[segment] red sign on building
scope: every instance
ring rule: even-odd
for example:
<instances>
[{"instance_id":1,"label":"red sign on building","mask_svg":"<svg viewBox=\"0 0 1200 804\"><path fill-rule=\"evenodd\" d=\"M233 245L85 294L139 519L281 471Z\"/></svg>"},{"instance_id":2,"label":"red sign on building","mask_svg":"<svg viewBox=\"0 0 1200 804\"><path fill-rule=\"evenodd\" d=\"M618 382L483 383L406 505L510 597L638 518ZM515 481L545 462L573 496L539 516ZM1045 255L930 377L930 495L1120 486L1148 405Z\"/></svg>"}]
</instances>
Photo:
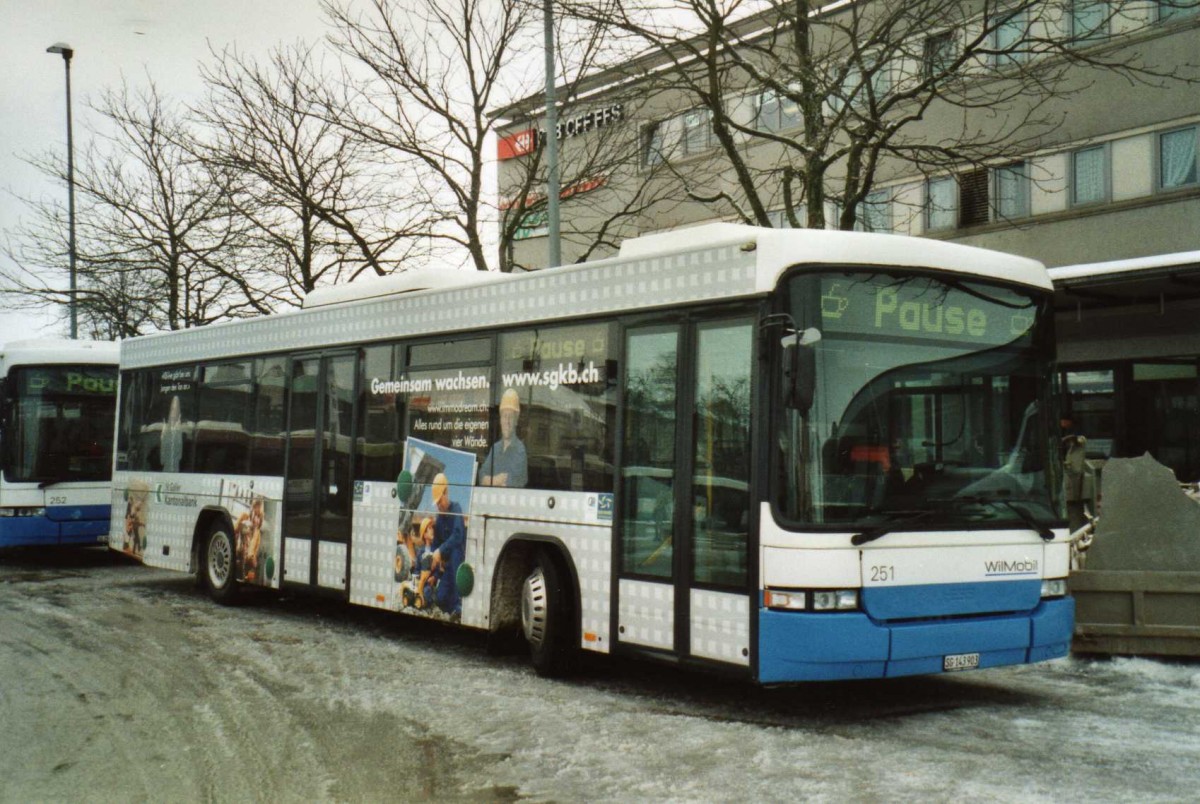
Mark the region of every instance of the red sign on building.
<instances>
[{"instance_id":1,"label":"red sign on building","mask_svg":"<svg viewBox=\"0 0 1200 804\"><path fill-rule=\"evenodd\" d=\"M534 151L537 143L537 129L530 128L504 137L498 141L498 160L505 160L525 155Z\"/></svg>"}]
</instances>

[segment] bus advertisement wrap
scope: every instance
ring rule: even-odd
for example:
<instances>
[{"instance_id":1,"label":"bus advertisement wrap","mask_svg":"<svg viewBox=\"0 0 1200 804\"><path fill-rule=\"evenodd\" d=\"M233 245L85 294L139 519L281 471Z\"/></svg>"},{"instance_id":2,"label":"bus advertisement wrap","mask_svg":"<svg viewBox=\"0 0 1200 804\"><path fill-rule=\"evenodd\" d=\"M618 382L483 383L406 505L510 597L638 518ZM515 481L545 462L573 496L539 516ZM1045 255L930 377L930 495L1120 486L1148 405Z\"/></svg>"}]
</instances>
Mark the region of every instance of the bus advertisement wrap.
<instances>
[{"instance_id":1,"label":"bus advertisement wrap","mask_svg":"<svg viewBox=\"0 0 1200 804\"><path fill-rule=\"evenodd\" d=\"M399 609L443 619L461 620L463 598L472 592L473 569L465 561L476 459L473 453L452 449L416 438L408 438L405 445L404 469L397 484L396 492L399 508L395 554L395 581L398 586L396 598Z\"/></svg>"}]
</instances>

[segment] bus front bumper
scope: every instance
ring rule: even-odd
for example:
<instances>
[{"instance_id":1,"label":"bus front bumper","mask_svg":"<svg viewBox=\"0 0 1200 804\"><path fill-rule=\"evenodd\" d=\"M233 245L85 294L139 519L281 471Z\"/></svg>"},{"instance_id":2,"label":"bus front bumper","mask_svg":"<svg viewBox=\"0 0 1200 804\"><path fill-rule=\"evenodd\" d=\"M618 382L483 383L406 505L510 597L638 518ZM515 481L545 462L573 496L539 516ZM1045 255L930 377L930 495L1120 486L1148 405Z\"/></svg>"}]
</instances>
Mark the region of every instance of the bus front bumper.
<instances>
[{"instance_id":1,"label":"bus front bumper","mask_svg":"<svg viewBox=\"0 0 1200 804\"><path fill-rule=\"evenodd\" d=\"M1074 600L1070 597L1043 600L1031 611L1025 613L892 623L876 621L861 612L833 613L809 613L759 609L758 682L772 684L806 681L881 678L945 672L945 657L978 654L978 668L1031 663L1068 655L1074 623Z\"/></svg>"},{"instance_id":2,"label":"bus front bumper","mask_svg":"<svg viewBox=\"0 0 1200 804\"><path fill-rule=\"evenodd\" d=\"M14 517L0 517L0 547L75 545L93 545L107 542L107 538L110 528L110 505L84 505L80 506L55 506L46 508L46 516Z\"/></svg>"}]
</instances>

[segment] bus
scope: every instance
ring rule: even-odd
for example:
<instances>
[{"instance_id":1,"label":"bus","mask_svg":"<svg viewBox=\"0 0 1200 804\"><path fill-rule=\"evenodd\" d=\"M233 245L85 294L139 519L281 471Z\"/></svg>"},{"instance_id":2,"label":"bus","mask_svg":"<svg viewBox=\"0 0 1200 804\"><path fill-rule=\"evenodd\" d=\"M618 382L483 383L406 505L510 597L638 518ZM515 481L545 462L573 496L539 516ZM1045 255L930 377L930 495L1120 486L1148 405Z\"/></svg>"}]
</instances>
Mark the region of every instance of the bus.
<instances>
[{"instance_id":1,"label":"bus","mask_svg":"<svg viewBox=\"0 0 1200 804\"><path fill-rule=\"evenodd\" d=\"M116 406L118 347L116 343L46 340L9 341L0 350L0 547L107 544L110 518L112 456Z\"/></svg>"},{"instance_id":2,"label":"bus","mask_svg":"<svg viewBox=\"0 0 1200 804\"><path fill-rule=\"evenodd\" d=\"M1063 507L1053 399L1051 283L1039 262L952 244L888 235L714 225L627 241L613 259L517 275L429 269L313 292L297 312L124 341L111 545L153 566L192 572L215 600L229 603L248 587L311 591L363 605L486 631L489 650L526 651L539 675L567 674L588 651L723 671L766 685L814 680L889 677L1038 662L1068 653L1074 608L1066 587L1070 550Z\"/></svg>"},{"instance_id":3,"label":"bus","mask_svg":"<svg viewBox=\"0 0 1200 804\"><path fill-rule=\"evenodd\" d=\"M1084 453L1097 478L1097 497L1068 508L1088 506L1099 513L1094 540L1080 568L1071 575L1077 605L1075 652L1104 654L1200 656L1200 552L1197 548L1200 490L1200 328L1197 324L1196 282L1200 281L1200 250L1051 268L1049 272L1056 289L1058 366L1066 422L1073 432L1085 437Z\"/></svg>"}]
</instances>

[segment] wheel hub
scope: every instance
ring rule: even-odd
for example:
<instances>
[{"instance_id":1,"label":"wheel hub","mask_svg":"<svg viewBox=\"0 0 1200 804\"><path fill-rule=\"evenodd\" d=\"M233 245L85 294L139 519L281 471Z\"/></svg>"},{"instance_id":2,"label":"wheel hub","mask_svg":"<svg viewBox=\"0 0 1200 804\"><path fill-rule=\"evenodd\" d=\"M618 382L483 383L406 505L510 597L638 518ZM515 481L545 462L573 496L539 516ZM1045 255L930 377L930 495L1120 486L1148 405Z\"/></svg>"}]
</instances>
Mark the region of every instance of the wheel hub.
<instances>
[{"instance_id":1,"label":"wheel hub","mask_svg":"<svg viewBox=\"0 0 1200 804\"><path fill-rule=\"evenodd\" d=\"M532 646L540 646L545 637L547 614L547 600L545 578L541 567L537 567L526 579L523 590L521 610L521 620L523 632L526 639Z\"/></svg>"},{"instance_id":2,"label":"wheel hub","mask_svg":"<svg viewBox=\"0 0 1200 804\"><path fill-rule=\"evenodd\" d=\"M229 580L232 564L232 546L227 534L221 532L214 535L209 545L207 566L210 580L214 588L223 588Z\"/></svg>"}]
</instances>

